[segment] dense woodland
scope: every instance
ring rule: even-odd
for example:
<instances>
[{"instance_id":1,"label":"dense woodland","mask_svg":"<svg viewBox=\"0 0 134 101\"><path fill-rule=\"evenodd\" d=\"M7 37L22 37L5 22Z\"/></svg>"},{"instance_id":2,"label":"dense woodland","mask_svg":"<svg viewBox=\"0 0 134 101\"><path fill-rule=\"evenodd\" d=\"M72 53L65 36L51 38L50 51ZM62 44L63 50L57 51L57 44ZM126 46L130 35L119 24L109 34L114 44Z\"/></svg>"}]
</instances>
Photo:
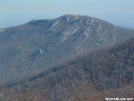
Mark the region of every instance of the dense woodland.
<instances>
[{"instance_id":1,"label":"dense woodland","mask_svg":"<svg viewBox=\"0 0 134 101\"><path fill-rule=\"evenodd\" d=\"M42 72L33 76L26 77L22 79L18 79L14 81L11 81L7 82L1 86L0 95L0 101L104 101L106 96L107 97L120 97L118 98L125 97L134 98L134 38L131 38L125 42L109 47L108 47L81 55L65 61L59 64L57 64L47 70L45 70Z\"/></svg>"}]
</instances>

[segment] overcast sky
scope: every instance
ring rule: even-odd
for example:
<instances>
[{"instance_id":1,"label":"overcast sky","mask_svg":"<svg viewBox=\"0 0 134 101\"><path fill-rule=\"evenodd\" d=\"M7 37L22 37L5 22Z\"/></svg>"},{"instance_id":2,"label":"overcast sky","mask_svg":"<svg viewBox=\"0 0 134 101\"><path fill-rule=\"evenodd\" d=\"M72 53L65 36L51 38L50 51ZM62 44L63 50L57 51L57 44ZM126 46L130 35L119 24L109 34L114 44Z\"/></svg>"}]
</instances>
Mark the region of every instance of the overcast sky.
<instances>
[{"instance_id":1,"label":"overcast sky","mask_svg":"<svg viewBox=\"0 0 134 101\"><path fill-rule=\"evenodd\" d=\"M24 23L28 22L33 19L49 19L56 18L62 15L69 14L87 15L105 20L116 25L124 26L134 28L134 0L0 0L0 28L4 28L6 27L20 25Z\"/></svg>"}]
</instances>

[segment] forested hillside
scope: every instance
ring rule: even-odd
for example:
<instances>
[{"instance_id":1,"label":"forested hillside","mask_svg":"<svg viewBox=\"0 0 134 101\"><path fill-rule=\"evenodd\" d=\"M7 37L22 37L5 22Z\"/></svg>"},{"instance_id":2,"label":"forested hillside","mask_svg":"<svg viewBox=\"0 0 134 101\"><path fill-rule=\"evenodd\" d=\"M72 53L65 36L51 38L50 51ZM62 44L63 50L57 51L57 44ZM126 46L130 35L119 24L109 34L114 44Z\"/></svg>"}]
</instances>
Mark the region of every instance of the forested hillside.
<instances>
[{"instance_id":1,"label":"forested hillside","mask_svg":"<svg viewBox=\"0 0 134 101\"><path fill-rule=\"evenodd\" d=\"M134 98L134 38L130 38L130 39L120 44L108 47L81 55L56 65L51 68L31 77L27 77L21 80L15 81L8 83L5 84L5 86L1 86L1 93L4 97L6 94L10 97L9 98L13 97L19 93L20 93L20 98L24 98L23 95L27 93L27 98L33 95L38 95L36 96L40 98L43 97L44 101L73 101L77 99L77 100L82 101L90 101L92 98L92 101L97 101L99 100L104 101L105 97L125 97ZM35 97L33 101L37 101L35 99ZM26 100L29 101L31 100Z\"/></svg>"}]
</instances>

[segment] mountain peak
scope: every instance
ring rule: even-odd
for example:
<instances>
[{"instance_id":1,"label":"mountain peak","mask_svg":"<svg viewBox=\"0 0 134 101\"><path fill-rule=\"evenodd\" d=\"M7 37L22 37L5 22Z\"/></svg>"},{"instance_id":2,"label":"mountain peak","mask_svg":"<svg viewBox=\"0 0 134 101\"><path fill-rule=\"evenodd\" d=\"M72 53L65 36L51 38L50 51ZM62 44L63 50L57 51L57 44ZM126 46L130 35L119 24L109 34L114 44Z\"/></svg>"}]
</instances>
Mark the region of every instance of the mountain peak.
<instances>
[{"instance_id":1,"label":"mountain peak","mask_svg":"<svg viewBox=\"0 0 134 101\"><path fill-rule=\"evenodd\" d=\"M36 25L40 25L41 24L42 25L44 23L49 23L55 21L56 21L57 24L57 21L65 22L63 21L67 22L70 22L78 20L81 21L82 24L83 21L87 23L92 22L97 22L97 19L95 18L84 15L68 14L65 15L63 15L55 19L50 19L40 20L42 19L38 20L34 19L29 22L28 24Z\"/></svg>"},{"instance_id":2,"label":"mountain peak","mask_svg":"<svg viewBox=\"0 0 134 101\"><path fill-rule=\"evenodd\" d=\"M88 24L91 23L93 24L95 22L102 21L96 18L84 15L68 14L67 14L62 16L56 19L59 20L67 22L72 22L78 20L79 20L80 23Z\"/></svg>"},{"instance_id":3,"label":"mountain peak","mask_svg":"<svg viewBox=\"0 0 134 101\"><path fill-rule=\"evenodd\" d=\"M58 18L59 19L63 19L67 21L73 20L77 20L80 16L79 15L71 14L67 14L65 15L64 15Z\"/></svg>"}]
</instances>

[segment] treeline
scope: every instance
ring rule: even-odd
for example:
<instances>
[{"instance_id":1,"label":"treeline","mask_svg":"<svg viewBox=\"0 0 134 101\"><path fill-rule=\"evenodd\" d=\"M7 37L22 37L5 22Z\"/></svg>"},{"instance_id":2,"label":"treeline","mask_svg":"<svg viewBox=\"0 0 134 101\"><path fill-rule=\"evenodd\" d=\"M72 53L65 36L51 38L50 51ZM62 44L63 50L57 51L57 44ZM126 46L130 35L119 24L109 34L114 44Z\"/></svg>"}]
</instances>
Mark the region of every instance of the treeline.
<instances>
[{"instance_id":1,"label":"treeline","mask_svg":"<svg viewBox=\"0 0 134 101\"><path fill-rule=\"evenodd\" d=\"M104 90L100 91L96 91L93 86L94 85L88 85L88 86L84 84L80 84L74 83L74 84L70 86L70 85L67 86L66 95L63 97L62 95L58 94L57 93L58 97L57 99L57 95L54 99L46 97L46 95L42 93L43 94L39 93L41 91L33 90L28 90L28 88L25 92L23 88L19 88L22 90L20 91L18 90L16 91L12 89L8 90L10 89L6 90L4 89L0 91L0 101L59 101L57 100L62 101L104 101L106 97L107 98L131 98L132 101L133 101L134 95L134 85L128 85L124 87L116 89Z\"/></svg>"}]
</instances>

